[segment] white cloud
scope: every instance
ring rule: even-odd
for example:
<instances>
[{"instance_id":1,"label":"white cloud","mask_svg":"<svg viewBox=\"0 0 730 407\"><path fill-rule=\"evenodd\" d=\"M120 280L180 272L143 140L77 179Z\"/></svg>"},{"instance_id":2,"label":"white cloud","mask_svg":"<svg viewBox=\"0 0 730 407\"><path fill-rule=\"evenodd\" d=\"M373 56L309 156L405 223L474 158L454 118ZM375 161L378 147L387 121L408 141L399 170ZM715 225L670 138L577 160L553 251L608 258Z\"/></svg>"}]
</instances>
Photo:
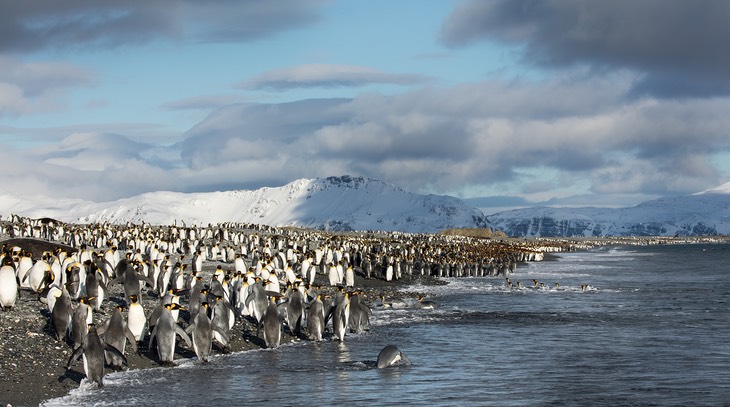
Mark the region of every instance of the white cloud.
<instances>
[{"instance_id":1,"label":"white cloud","mask_svg":"<svg viewBox=\"0 0 730 407\"><path fill-rule=\"evenodd\" d=\"M248 89L259 89L282 90L294 88L317 87L354 87L372 84L383 84L410 85L424 82L428 79L420 75L410 74L398 74L382 72L372 68L360 66L327 64L305 64L266 72L251 79L241 84L240 87Z\"/></svg>"}]
</instances>

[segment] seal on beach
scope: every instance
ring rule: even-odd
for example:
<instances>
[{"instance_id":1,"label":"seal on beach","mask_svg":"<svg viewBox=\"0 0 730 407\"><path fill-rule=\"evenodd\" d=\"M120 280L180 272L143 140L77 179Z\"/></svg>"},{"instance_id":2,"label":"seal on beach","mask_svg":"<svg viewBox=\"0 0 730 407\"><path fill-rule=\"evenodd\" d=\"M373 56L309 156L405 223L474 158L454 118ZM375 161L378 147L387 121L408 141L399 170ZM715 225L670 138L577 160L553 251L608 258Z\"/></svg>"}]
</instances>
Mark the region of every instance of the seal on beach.
<instances>
[{"instance_id":1,"label":"seal on beach","mask_svg":"<svg viewBox=\"0 0 730 407\"><path fill-rule=\"evenodd\" d=\"M97 383L101 387L103 387L103 382L105 358L105 351L112 354L126 365L127 361L124 355L111 345L104 344L98 334L95 324L89 324L88 331L82 345L76 348L69 359L67 365L67 370L77 361L79 357L83 357L84 371L88 381Z\"/></svg>"},{"instance_id":2,"label":"seal on beach","mask_svg":"<svg viewBox=\"0 0 730 407\"><path fill-rule=\"evenodd\" d=\"M377 368L383 368L400 365L410 365L411 362L404 353L403 353L394 345L388 345L381 350L378 356L377 361Z\"/></svg>"}]
</instances>

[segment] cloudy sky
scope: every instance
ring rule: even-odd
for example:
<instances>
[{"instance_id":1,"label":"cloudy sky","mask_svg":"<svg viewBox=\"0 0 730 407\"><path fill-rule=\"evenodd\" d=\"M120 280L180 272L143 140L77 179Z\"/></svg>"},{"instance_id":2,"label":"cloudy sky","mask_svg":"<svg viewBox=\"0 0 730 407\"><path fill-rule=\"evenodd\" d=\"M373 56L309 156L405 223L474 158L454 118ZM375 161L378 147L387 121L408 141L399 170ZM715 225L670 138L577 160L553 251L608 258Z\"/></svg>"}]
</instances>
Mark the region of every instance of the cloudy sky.
<instances>
[{"instance_id":1,"label":"cloudy sky","mask_svg":"<svg viewBox=\"0 0 730 407\"><path fill-rule=\"evenodd\" d=\"M707 0L620 0L587 2L580 0L476 0L468 1L378 0L240 0L150 0L138 3L124 0L0 1L0 147L4 152L0 193L107 201L155 190L198 192L282 185L296 179L348 174L377 178L415 192L460 196L489 214L505 208L543 204L559 206L629 206L659 196L693 193L730 181L730 16L730 2Z\"/></svg>"}]
</instances>

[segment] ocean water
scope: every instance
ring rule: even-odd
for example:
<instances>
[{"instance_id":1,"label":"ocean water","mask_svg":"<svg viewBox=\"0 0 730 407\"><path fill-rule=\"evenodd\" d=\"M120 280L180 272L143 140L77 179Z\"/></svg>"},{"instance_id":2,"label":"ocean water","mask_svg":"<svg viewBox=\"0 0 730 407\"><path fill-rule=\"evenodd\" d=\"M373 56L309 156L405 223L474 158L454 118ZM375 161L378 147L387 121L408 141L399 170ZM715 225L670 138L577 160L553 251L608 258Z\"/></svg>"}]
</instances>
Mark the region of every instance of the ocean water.
<instances>
[{"instance_id":1,"label":"ocean water","mask_svg":"<svg viewBox=\"0 0 730 407\"><path fill-rule=\"evenodd\" d=\"M214 357L208 365L185 359L174 367L107 374L102 390L84 382L67 396L45 402L46 406L115 406L252 405L298 406L303 405L432 405L436 406L633 405L722 406L730 403L730 245L664 245L616 247L561 254L559 260L531 263L512 274L513 283L520 281L526 288L508 288L503 278L473 278L449 279L446 286L416 286L440 305L435 309L418 309L407 301L385 308L374 308L371 331L358 335L348 334L344 343L329 340L319 343L301 341L270 350L259 350ZM373 368L379 351L388 344L396 344L410 359L413 365L382 369ZM533 288L532 278L546 285L542 288Z\"/></svg>"}]
</instances>

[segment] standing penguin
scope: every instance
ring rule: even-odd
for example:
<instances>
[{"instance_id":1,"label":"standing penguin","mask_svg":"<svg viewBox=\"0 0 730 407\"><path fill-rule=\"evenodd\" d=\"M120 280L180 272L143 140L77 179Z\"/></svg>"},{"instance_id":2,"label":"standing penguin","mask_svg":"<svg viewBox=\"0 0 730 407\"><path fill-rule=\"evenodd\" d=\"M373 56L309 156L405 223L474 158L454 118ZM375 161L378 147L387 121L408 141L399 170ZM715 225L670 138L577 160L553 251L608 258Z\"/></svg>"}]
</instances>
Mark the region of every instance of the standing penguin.
<instances>
[{"instance_id":1,"label":"standing penguin","mask_svg":"<svg viewBox=\"0 0 730 407\"><path fill-rule=\"evenodd\" d=\"M19 289L14 267L10 265L3 265L0 269L0 306L4 310L14 308L17 298Z\"/></svg>"},{"instance_id":2,"label":"standing penguin","mask_svg":"<svg viewBox=\"0 0 730 407\"><path fill-rule=\"evenodd\" d=\"M86 296L93 298L91 301L92 310L99 311L107 290L106 285L100 275L97 265L89 261L88 264L84 264L86 271L85 280Z\"/></svg>"},{"instance_id":3,"label":"standing penguin","mask_svg":"<svg viewBox=\"0 0 730 407\"><path fill-rule=\"evenodd\" d=\"M333 331L335 338L342 342L343 342L349 325L349 316L350 304L349 293L345 293L343 297L337 299L332 316L333 324Z\"/></svg>"},{"instance_id":4,"label":"standing penguin","mask_svg":"<svg viewBox=\"0 0 730 407\"><path fill-rule=\"evenodd\" d=\"M296 336L300 336L304 315L304 295L296 288L291 292L287 306L287 324L292 335Z\"/></svg>"},{"instance_id":5,"label":"standing penguin","mask_svg":"<svg viewBox=\"0 0 730 407\"><path fill-rule=\"evenodd\" d=\"M349 327L352 332L357 333L361 333L369 328L369 317L371 316L372 312L368 306L362 301L362 297L363 293L359 291L352 295L350 302L350 308Z\"/></svg>"},{"instance_id":6,"label":"standing penguin","mask_svg":"<svg viewBox=\"0 0 730 407\"><path fill-rule=\"evenodd\" d=\"M127 326L132 333L136 341L142 341L146 335L147 327L147 320L144 309L138 301L138 298L135 294L130 297L130 302L127 317Z\"/></svg>"},{"instance_id":7,"label":"standing penguin","mask_svg":"<svg viewBox=\"0 0 730 407\"><path fill-rule=\"evenodd\" d=\"M92 298L86 297L81 297L78 305L72 317L72 332L74 343L74 349L81 345L87 333L88 325L93 322L93 314L90 304Z\"/></svg>"},{"instance_id":8,"label":"standing penguin","mask_svg":"<svg viewBox=\"0 0 730 407\"><path fill-rule=\"evenodd\" d=\"M59 341L63 340L68 337L69 332L71 331L71 323L73 312L72 303L69 294L65 287L62 287L60 296L55 300L52 311L52 321L55 332L56 338Z\"/></svg>"},{"instance_id":9,"label":"standing penguin","mask_svg":"<svg viewBox=\"0 0 730 407\"><path fill-rule=\"evenodd\" d=\"M36 293L40 293L51 285L55 281L55 276L51 267L44 255L44 258L36 261L32 267L24 277L28 282L29 287Z\"/></svg>"},{"instance_id":10,"label":"standing penguin","mask_svg":"<svg viewBox=\"0 0 730 407\"><path fill-rule=\"evenodd\" d=\"M324 305L319 294L311 303L307 317L307 328L310 341L311 340L320 341L322 340L325 326L325 320Z\"/></svg>"},{"instance_id":11,"label":"standing penguin","mask_svg":"<svg viewBox=\"0 0 730 407\"><path fill-rule=\"evenodd\" d=\"M274 348L280 345L282 333L282 324L276 301L276 295L270 295L269 303L263 317L262 323L264 331L264 337L265 343L268 348Z\"/></svg>"},{"instance_id":12,"label":"standing penguin","mask_svg":"<svg viewBox=\"0 0 730 407\"><path fill-rule=\"evenodd\" d=\"M137 352L137 343L132 333L124 321L122 314L123 306L118 306L113 309L111 317L107 321L98 331L103 337L104 342L118 350L120 353L124 354L126 346L126 341L129 340L133 352ZM108 364L115 369L121 369L123 364L121 360L115 358L113 354L108 354L107 357Z\"/></svg>"},{"instance_id":13,"label":"standing penguin","mask_svg":"<svg viewBox=\"0 0 730 407\"><path fill-rule=\"evenodd\" d=\"M84 371L88 381L97 383L99 387L103 387L103 382L105 358L105 352L109 352L117 358L127 364L125 356L112 346L103 343L97 332L96 326L93 324L88 325L88 331L82 345L76 348L69 359L67 366L68 370L79 357L83 357Z\"/></svg>"},{"instance_id":14,"label":"standing penguin","mask_svg":"<svg viewBox=\"0 0 730 407\"><path fill-rule=\"evenodd\" d=\"M207 363L209 356L212 351L213 336L215 330L218 334L222 336L226 343L228 342L228 334L217 326L212 323L208 315L209 310L207 302L202 302L192 324L186 329L186 333L191 334L193 347L197 357L202 362Z\"/></svg>"},{"instance_id":15,"label":"standing penguin","mask_svg":"<svg viewBox=\"0 0 730 407\"><path fill-rule=\"evenodd\" d=\"M213 338L222 346L225 351L228 351L228 334L231 328L231 322L235 322L231 317L231 305L221 296L215 296L215 303L212 310L212 318L211 322L214 327Z\"/></svg>"},{"instance_id":16,"label":"standing penguin","mask_svg":"<svg viewBox=\"0 0 730 407\"><path fill-rule=\"evenodd\" d=\"M178 325L172 315L172 309L180 309L179 304L171 303L164 306L151 334L149 342L151 346L155 338L157 339L156 347L160 364L165 364L169 365L173 363L176 344L176 335L180 335L186 343L188 347L192 345L189 337L185 331Z\"/></svg>"}]
</instances>

